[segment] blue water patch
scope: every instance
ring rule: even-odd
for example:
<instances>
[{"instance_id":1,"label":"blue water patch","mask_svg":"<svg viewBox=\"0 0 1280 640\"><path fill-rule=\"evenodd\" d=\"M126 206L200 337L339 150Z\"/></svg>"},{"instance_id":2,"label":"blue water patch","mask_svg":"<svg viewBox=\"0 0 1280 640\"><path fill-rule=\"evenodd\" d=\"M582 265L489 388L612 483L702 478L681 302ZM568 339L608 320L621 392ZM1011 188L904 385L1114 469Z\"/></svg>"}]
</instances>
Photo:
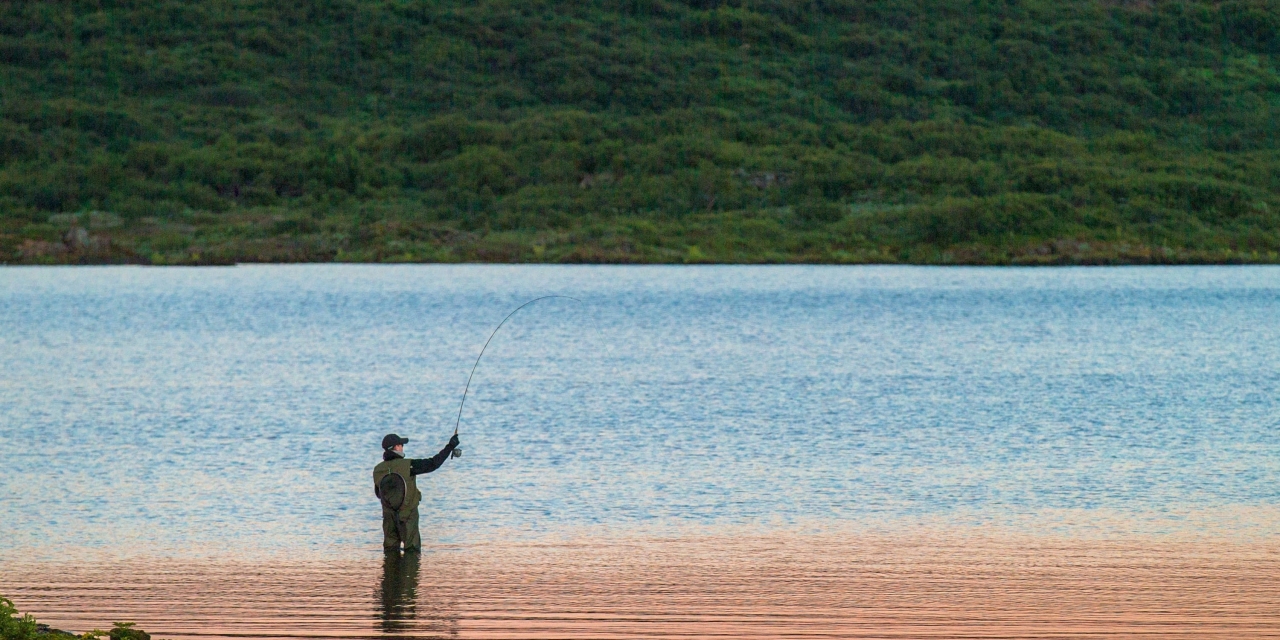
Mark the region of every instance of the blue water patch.
<instances>
[{"instance_id":1,"label":"blue water patch","mask_svg":"<svg viewBox=\"0 0 1280 640\"><path fill-rule=\"evenodd\" d=\"M552 293L580 298L543 300L515 315L494 341L476 373L461 425L464 454L422 480L424 538L449 542L599 529L660 531L688 526L840 526L901 522L1014 523L1021 527L1161 526L1277 511L1280 498L1280 268L1263 267L1073 268L462 266L309 265L220 268L0 268L0 552L11 558L71 547L138 552L277 549L366 550L379 544L379 513L370 475L384 433L410 436L409 456L434 455L452 431L460 394L479 348L505 313L531 298Z\"/></svg>"}]
</instances>

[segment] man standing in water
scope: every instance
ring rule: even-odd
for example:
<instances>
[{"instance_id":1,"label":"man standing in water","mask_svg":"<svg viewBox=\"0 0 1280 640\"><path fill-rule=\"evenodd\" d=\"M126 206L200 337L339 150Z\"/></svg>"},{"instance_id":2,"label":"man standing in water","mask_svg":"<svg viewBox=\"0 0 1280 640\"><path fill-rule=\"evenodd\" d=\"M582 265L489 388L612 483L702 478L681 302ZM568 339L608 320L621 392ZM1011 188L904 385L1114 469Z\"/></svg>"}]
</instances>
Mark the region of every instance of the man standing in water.
<instances>
[{"instance_id":1,"label":"man standing in water","mask_svg":"<svg viewBox=\"0 0 1280 640\"><path fill-rule=\"evenodd\" d=\"M416 475L429 473L439 468L460 443L455 433L446 446L434 457L422 459L408 459L404 457L404 444L410 441L393 433L385 436L382 442L384 453L382 462L375 466L373 473L376 494L382 503L383 513L384 551L398 552L402 542L406 552L417 551L421 548L418 507L421 495L416 485Z\"/></svg>"}]
</instances>

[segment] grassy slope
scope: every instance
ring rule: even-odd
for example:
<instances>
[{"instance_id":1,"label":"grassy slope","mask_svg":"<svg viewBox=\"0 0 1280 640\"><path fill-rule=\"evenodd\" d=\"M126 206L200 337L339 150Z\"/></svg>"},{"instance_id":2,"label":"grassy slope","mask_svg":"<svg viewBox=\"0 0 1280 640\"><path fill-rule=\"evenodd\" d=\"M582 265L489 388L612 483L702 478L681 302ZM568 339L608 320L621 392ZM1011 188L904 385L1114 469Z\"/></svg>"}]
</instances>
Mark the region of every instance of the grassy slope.
<instances>
[{"instance_id":1,"label":"grassy slope","mask_svg":"<svg viewBox=\"0 0 1280 640\"><path fill-rule=\"evenodd\" d=\"M870 262L985 263L1280 261L1280 74L1280 6L1269 0L1160 0L1130 5L1080 0L617 0L586 2L411 0L71 0L56 3L0 2L0 262L305 260Z\"/></svg>"}]
</instances>

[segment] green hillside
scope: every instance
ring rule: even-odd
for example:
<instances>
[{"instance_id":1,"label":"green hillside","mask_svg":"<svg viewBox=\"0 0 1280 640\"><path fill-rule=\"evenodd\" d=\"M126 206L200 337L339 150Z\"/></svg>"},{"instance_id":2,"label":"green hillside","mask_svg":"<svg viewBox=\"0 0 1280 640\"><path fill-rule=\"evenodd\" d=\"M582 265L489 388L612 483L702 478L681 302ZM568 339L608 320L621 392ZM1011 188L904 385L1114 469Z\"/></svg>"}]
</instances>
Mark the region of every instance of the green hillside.
<instances>
[{"instance_id":1,"label":"green hillside","mask_svg":"<svg viewBox=\"0 0 1280 640\"><path fill-rule=\"evenodd\" d=\"M462 261L1072 263L1155 262L1280 262L1280 4L1272 0L1007 0L601 0L580 2L416 0L67 0L0 4L0 262Z\"/></svg>"}]
</instances>

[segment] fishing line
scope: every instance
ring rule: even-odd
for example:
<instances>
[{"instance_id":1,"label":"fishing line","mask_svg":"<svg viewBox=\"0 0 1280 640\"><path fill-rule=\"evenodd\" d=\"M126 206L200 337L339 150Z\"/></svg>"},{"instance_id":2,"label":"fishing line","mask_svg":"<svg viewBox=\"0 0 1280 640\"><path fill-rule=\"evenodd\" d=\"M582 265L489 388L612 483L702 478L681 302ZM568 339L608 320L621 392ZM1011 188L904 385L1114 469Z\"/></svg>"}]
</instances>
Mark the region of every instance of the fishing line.
<instances>
[{"instance_id":1,"label":"fishing line","mask_svg":"<svg viewBox=\"0 0 1280 640\"><path fill-rule=\"evenodd\" d=\"M563 298L575 301L581 303L582 301L576 298L570 296L558 295L548 295L529 300L518 307L511 312L498 324L484 344L474 364L464 389L455 425L454 435L457 435L470 383L472 379L480 361L493 338L506 322L519 311L525 307L537 301L554 298Z\"/></svg>"}]
</instances>

